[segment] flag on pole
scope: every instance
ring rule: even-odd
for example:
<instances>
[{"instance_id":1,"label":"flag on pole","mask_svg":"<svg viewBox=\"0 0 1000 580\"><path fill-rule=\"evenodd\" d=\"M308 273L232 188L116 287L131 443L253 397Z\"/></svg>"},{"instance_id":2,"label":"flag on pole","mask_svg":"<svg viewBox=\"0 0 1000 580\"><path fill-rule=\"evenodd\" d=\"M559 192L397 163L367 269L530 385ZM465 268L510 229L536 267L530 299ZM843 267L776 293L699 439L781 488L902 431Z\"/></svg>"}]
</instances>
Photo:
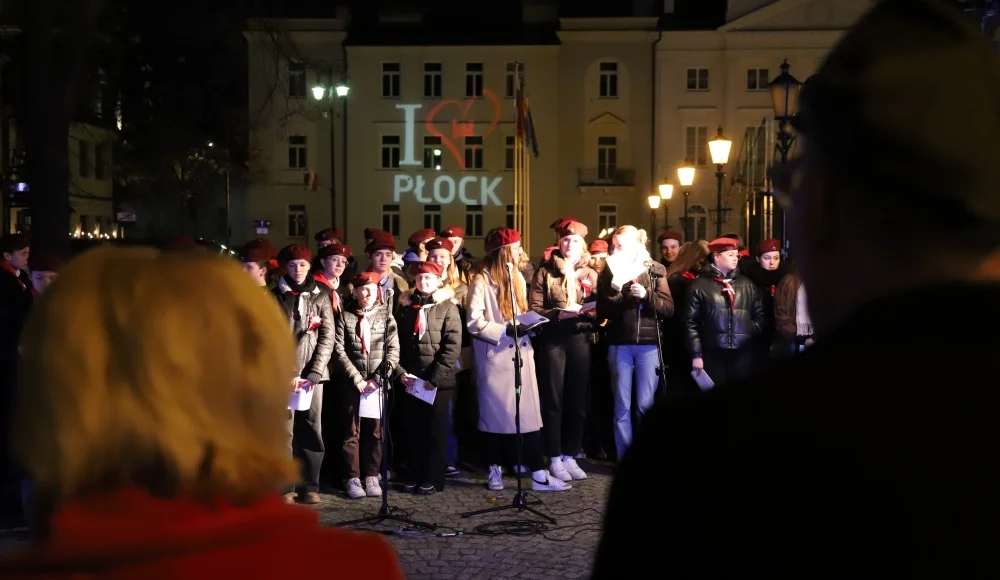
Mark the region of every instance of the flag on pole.
<instances>
[{"instance_id":1,"label":"flag on pole","mask_svg":"<svg viewBox=\"0 0 1000 580\"><path fill-rule=\"evenodd\" d=\"M518 137L522 139L525 144L530 145L533 154L536 158L539 157L539 149L535 130L529 106L524 84L524 79L523 66L519 65L517 68L517 88L515 98L515 105L517 113L516 118L516 129Z\"/></svg>"}]
</instances>

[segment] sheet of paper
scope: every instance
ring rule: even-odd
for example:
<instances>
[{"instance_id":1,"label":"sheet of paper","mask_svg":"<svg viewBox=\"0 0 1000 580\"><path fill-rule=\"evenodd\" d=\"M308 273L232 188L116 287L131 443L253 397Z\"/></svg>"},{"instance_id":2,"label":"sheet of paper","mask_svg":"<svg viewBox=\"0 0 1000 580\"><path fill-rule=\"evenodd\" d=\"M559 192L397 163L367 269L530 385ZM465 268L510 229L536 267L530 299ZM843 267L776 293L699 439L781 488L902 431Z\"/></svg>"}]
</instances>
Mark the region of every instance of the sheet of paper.
<instances>
[{"instance_id":1,"label":"sheet of paper","mask_svg":"<svg viewBox=\"0 0 1000 580\"><path fill-rule=\"evenodd\" d=\"M412 375L408 375L416 382L413 386L407 387L406 392L411 395L424 402L433 405L436 397L437 389L426 389L426 381Z\"/></svg>"},{"instance_id":2,"label":"sheet of paper","mask_svg":"<svg viewBox=\"0 0 1000 580\"><path fill-rule=\"evenodd\" d=\"M580 309L580 313L585 312L597 310L596 309L597 304L596 301L590 301L592 302L587 302L581 305Z\"/></svg>"},{"instance_id":3,"label":"sheet of paper","mask_svg":"<svg viewBox=\"0 0 1000 580\"><path fill-rule=\"evenodd\" d=\"M360 418L381 419L381 388L371 392L361 394L360 398L359 413Z\"/></svg>"},{"instance_id":4,"label":"sheet of paper","mask_svg":"<svg viewBox=\"0 0 1000 580\"><path fill-rule=\"evenodd\" d=\"M549 322L547 318L533 311L528 311L516 317L516 320L530 329L542 324Z\"/></svg>"},{"instance_id":5,"label":"sheet of paper","mask_svg":"<svg viewBox=\"0 0 1000 580\"><path fill-rule=\"evenodd\" d=\"M714 386L714 382L704 370L692 370L692 376L700 389L704 391L711 390Z\"/></svg>"},{"instance_id":6,"label":"sheet of paper","mask_svg":"<svg viewBox=\"0 0 1000 580\"><path fill-rule=\"evenodd\" d=\"M573 313L582 312L582 305L578 304L567 305L565 308L557 308L556 310Z\"/></svg>"}]
</instances>

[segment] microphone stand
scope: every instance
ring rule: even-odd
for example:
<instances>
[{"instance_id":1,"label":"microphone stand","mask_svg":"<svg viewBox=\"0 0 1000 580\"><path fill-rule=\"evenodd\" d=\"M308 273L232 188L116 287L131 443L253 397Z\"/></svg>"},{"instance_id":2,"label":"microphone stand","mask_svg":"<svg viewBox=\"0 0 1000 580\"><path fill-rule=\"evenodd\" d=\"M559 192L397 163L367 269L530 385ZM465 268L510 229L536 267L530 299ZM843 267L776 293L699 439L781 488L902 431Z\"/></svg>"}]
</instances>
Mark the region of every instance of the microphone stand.
<instances>
[{"instance_id":1,"label":"microphone stand","mask_svg":"<svg viewBox=\"0 0 1000 580\"><path fill-rule=\"evenodd\" d=\"M379 443L382 453L380 468L380 473L382 480L382 499L379 511L374 515L338 523L337 526L346 527L362 524L377 525L387 521L391 521L411 527L432 531L437 529L438 525L413 520L405 512L389 506L389 460L386 445L389 436L387 407L388 403L388 392L391 387L388 360L388 351L389 341L386 335L383 340L383 354L379 372L381 390L380 397L380 421L381 439ZM384 335L388 333L388 321L392 315L392 306L393 290L386 292L385 303L386 322Z\"/></svg>"},{"instance_id":2,"label":"microphone stand","mask_svg":"<svg viewBox=\"0 0 1000 580\"><path fill-rule=\"evenodd\" d=\"M522 464L523 443L522 439L520 415L520 406L522 386L522 369L523 363L517 327L516 315L512 323L514 347L514 356L513 360L515 372L515 411L516 463L515 467L516 491L511 504L463 513L460 515L464 518L511 509L515 509L519 512L526 511L553 524L557 524L555 519L532 508L531 506L541 504L541 500L529 501L523 490L522 475L519 468ZM517 303L513 275L513 264L508 263L508 288L511 299L512 308L516 313Z\"/></svg>"},{"instance_id":3,"label":"microphone stand","mask_svg":"<svg viewBox=\"0 0 1000 580\"><path fill-rule=\"evenodd\" d=\"M667 373L669 368L664 362L661 326L660 318L653 305L653 294L655 294L656 280L662 277L654 274L654 262L650 261L648 268L648 275L651 281L650 296L650 306L654 320L657 343L657 357L658 365L656 370L660 383L662 389L667 390Z\"/></svg>"}]
</instances>

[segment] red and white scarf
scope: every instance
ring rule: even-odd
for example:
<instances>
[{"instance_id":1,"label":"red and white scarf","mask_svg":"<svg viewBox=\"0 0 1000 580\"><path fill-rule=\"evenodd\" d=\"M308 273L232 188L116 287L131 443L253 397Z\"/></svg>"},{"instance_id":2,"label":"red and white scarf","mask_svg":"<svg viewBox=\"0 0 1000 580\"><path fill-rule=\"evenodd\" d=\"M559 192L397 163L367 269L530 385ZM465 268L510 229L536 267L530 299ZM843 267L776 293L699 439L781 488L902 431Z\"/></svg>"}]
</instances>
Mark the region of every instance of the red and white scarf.
<instances>
[{"instance_id":1,"label":"red and white scarf","mask_svg":"<svg viewBox=\"0 0 1000 580\"><path fill-rule=\"evenodd\" d=\"M728 280L718 277L714 277L713 280L723 285L723 293L728 295L730 304L731 311L735 311L735 291Z\"/></svg>"},{"instance_id":2,"label":"red and white scarf","mask_svg":"<svg viewBox=\"0 0 1000 580\"><path fill-rule=\"evenodd\" d=\"M355 313L358 316L357 333L360 339L362 347L362 354L368 354L371 344L372 337L371 324L367 317L367 313L363 311L359 311Z\"/></svg>"},{"instance_id":3,"label":"red and white scarf","mask_svg":"<svg viewBox=\"0 0 1000 580\"><path fill-rule=\"evenodd\" d=\"M433 304L419 305L414 304L413 308L417 310L417 315L414 326L414 334L419 340L423 338L428 326L427 317L427 310L435 305Z\"/></svg>"}]
</instances>

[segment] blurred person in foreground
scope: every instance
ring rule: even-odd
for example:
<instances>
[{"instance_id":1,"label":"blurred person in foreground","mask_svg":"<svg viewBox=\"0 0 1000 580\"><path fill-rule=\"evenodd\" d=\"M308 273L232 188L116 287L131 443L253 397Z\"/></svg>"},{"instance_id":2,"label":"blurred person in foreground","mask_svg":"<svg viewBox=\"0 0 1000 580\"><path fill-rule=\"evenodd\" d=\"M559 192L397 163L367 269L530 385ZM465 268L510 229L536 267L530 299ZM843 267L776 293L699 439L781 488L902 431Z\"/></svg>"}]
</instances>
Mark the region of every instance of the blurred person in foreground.
<instances>
[{"instance_id":1,"label":"blurred person in foreground","mask_svg":"<svg viewBox=\"0 0 1000 580\"><path fill-rule=\"evenodd\" d=\"M316 512L283 503L278 490L296 477L298 471L287 450L288 377L294 364L294 345L285 319L271 297L254 286L236 262L202 253L158 253L153 249L95 249L67 265L30 312L22 339L23 359L14 432L14 449L33 484L35 544L0 561L0 578L74 578L91 575L112 578L231 578L350 577L403 578L391 547L379 537L320 527ZM179 288L162 281L192 276L203 284Z\"/></svg>"},{"instance_id":2,"label":"blurred person in foreground","mask_svg":"<svg viewBox=\"0 0 1000 580\"><path fill-rule=\"evenodd\" d=\"M807 297L816 340L814 346L759 377L653 409L615 477L593 578L633 578L650 565L669 578L1000 578L998 476L993 459L1000 436L998 410L1000 276L1000 56L976 28L952 7L940 0L882 0L846 34L802 92L796 123L799 157L772 170L776 188L786 197L792 245ZM922 239L934 243L914 250Z\"/></svg>"}]
</instances>

